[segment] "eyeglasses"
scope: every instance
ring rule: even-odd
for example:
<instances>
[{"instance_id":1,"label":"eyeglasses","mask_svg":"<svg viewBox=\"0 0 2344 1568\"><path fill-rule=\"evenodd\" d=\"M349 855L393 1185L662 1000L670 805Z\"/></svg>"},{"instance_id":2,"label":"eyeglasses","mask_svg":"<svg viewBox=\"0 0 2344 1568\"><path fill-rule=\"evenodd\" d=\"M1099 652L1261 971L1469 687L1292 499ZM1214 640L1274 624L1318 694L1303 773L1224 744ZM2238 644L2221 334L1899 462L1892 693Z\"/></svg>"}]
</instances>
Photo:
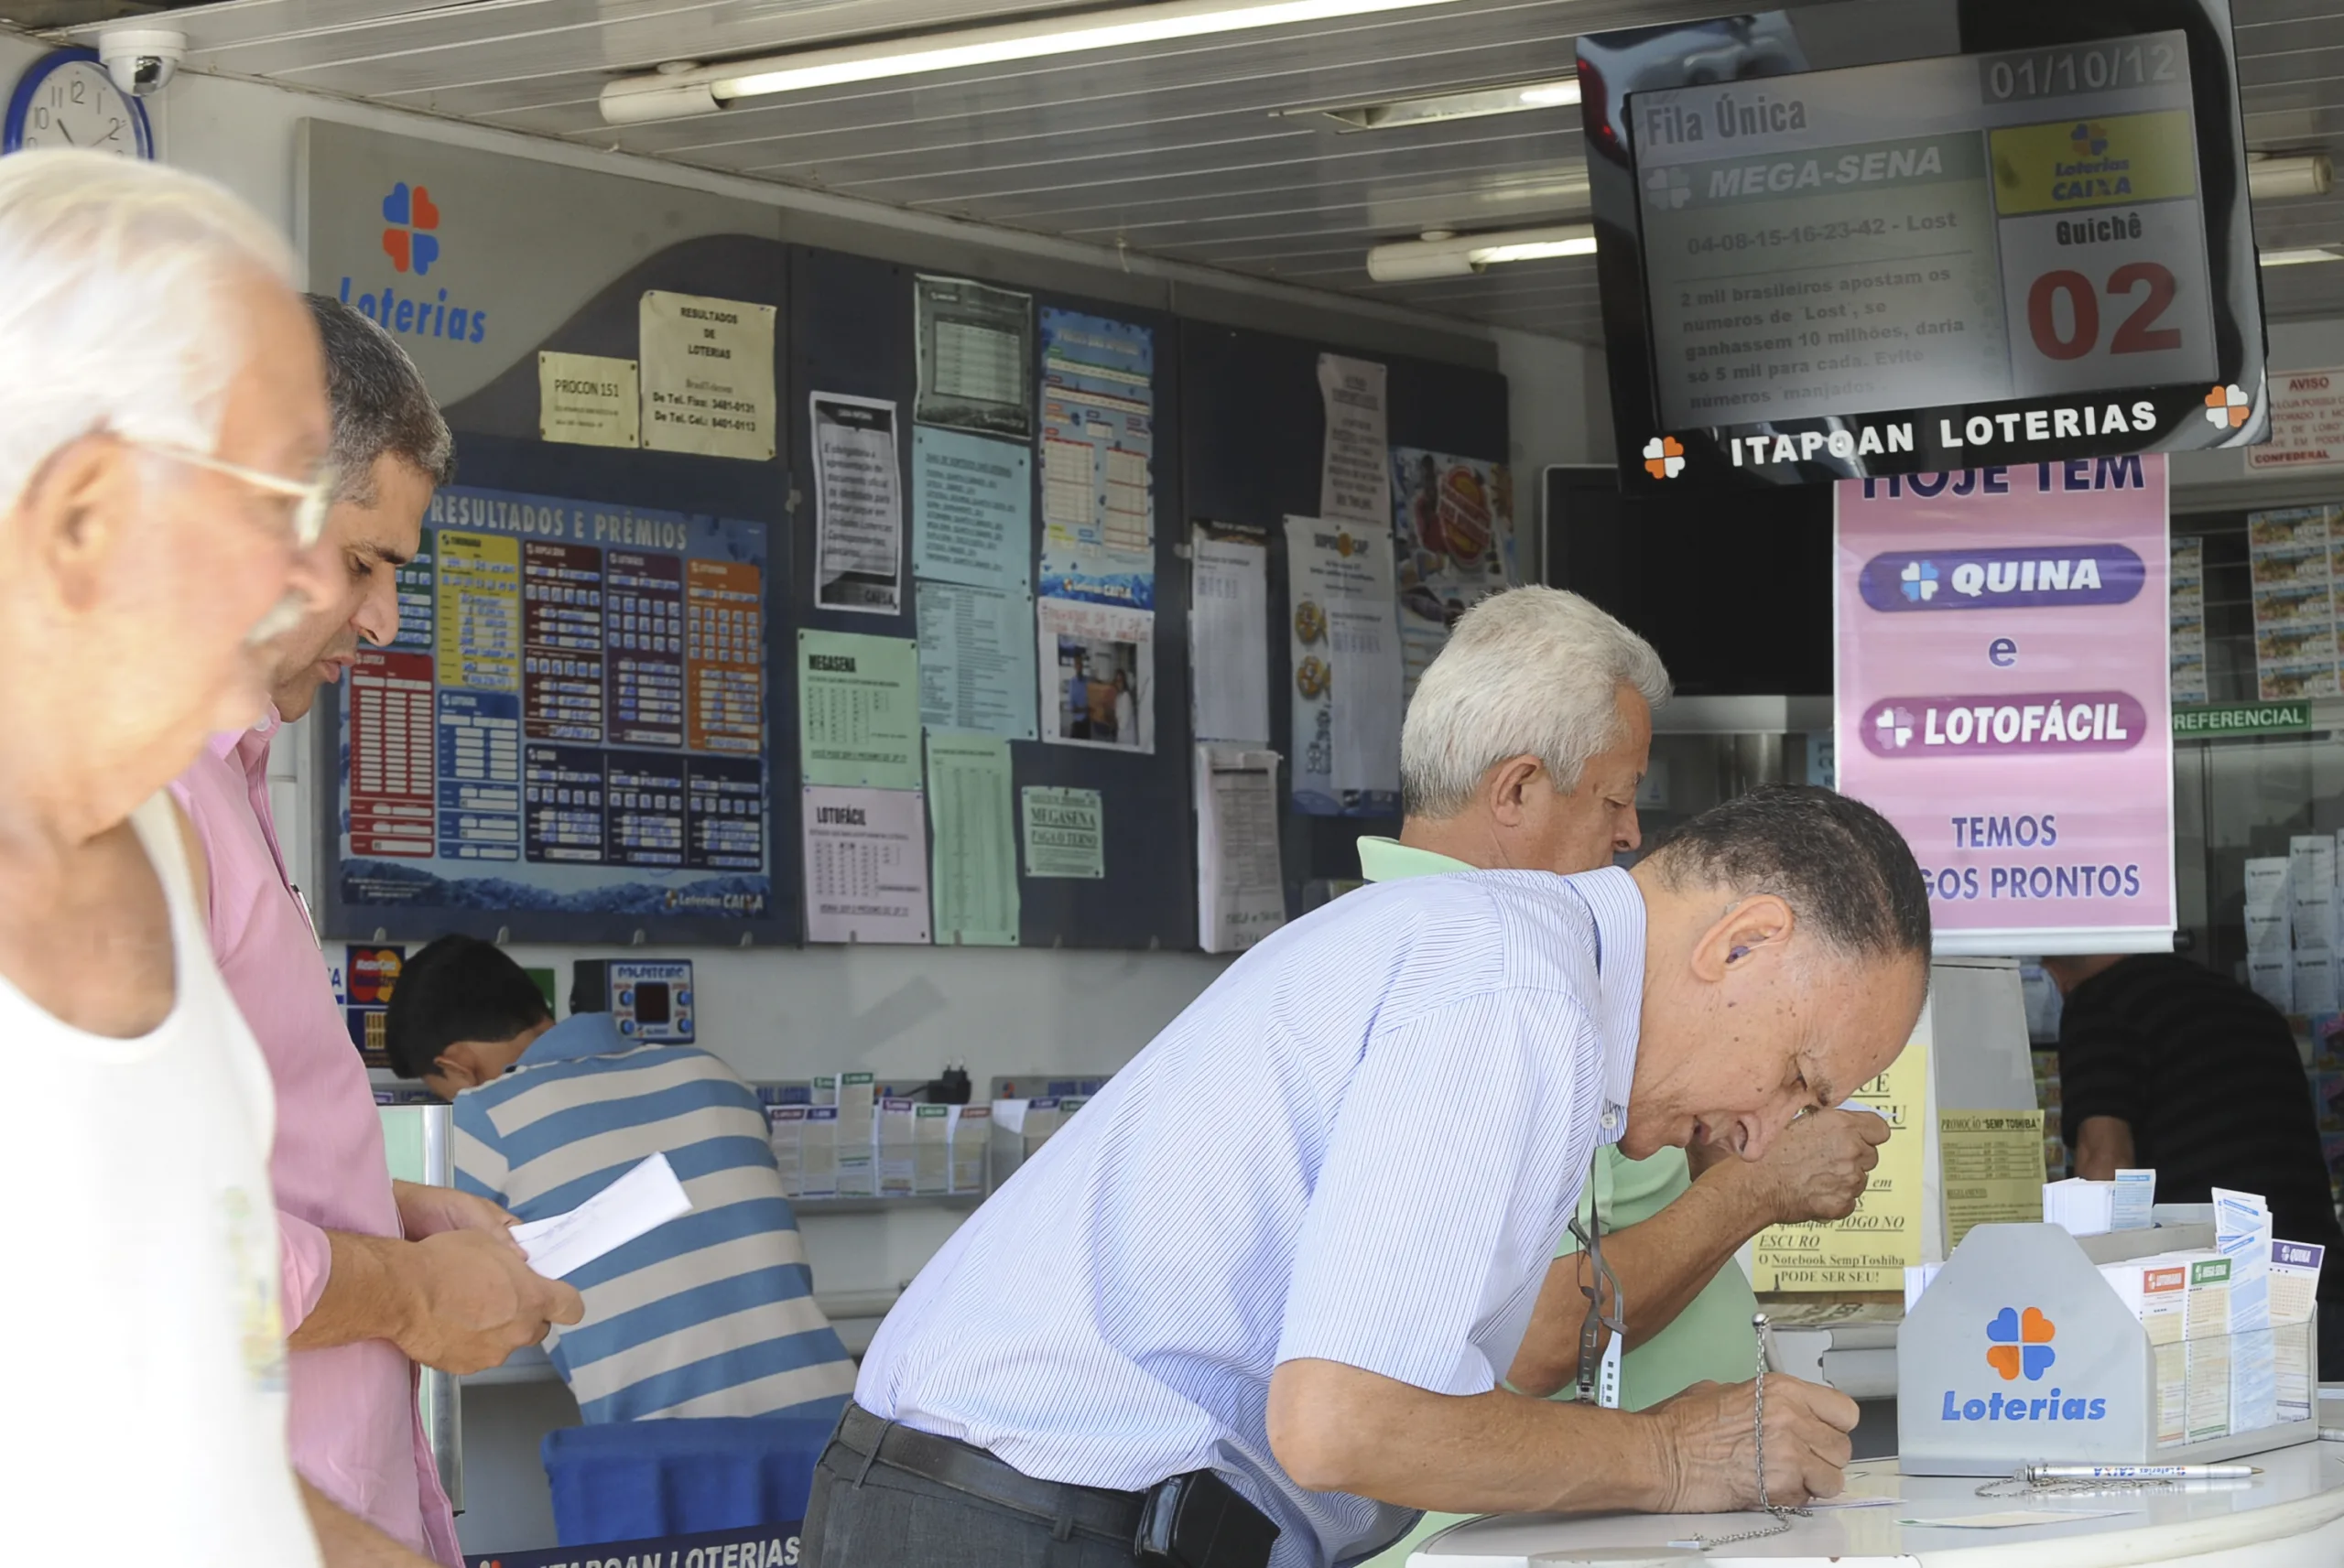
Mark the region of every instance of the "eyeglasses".
<instances>
[{"instance_id":1,"label":"eyeglasses","mask_svg":"<svg viewBox=\"0 0 2344 1568\"><path fill-rule=\"evenodd\" d=\"M1618 1277L1601 1254L1600 1203L1595 1196L1595 1176L1603 1152L1599 1146L1591 1161L1588 1184L1589 1211L1584 1222L1575 1215L1569 1223L1569 1233L1577 1239L1591 1269L1590 1283L1579 1287L1590 1303L1582 1325L1577 1393L1580 1403L1618 1409L1622 1360L1626 1336L1624 1292ZM1602 1309L1603 1291L1608 1284L1614 1311L1608 1314ZM1604 1342L1601 1330L1610 1329L1611 1340Z\"/></svg>"},{"instance_id":2,"label":"eyeglasses","mask_svg":"<svg viewBox=\"0 0 2344 1568\"><path fill-rule=\"evenodd\" d=\"M148 453L239 481L264 492L294 500L292 533L296 546L304 550L314 545L321 534L331 504L335 476L330 466L321 470L315 479L305 481L244 466L178 445L131 440L128 444Z\"/></svg>"}]
</instances>

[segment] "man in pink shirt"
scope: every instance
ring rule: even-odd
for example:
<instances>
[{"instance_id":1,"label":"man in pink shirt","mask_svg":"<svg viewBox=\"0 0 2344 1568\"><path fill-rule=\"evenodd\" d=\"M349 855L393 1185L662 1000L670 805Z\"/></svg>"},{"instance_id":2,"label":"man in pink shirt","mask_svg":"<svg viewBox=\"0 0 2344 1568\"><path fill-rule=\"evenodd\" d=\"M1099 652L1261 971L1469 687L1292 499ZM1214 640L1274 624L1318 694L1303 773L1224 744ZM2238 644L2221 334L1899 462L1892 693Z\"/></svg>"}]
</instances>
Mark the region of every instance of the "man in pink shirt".
<instances>
[{"instance_id":1,"label":"man in pink shirt","mask_svg":"<svg viewBox=\"0 0 2344 1568\"><path fill-rule=\"evenodd\" d=\"M266 756L278 726L308 713L321 686L353 664L359 637L385 645L398 632L396 569L419 549L421 519L435 487L452 477L452 439L414 367L395 341L347 306L312 296L308 301L326 347L339 484L324 534L347 575L346 595L274 643L273 713L252 730L222 735L172 788L196 826L211 864L209 928L222 975L266 1056L278 1104L270 1173L280 1214L283 1311L290 1342L290 1448L330 1568L415 1562L414 1551L461 1568L454 1525L416 1409L414 1362L460 1373L483 1368L583 1314L576 1291L529 1271L502 1208L452 1191L390 1181L372 1087L344 1022L306 905L288 880L269 806Z\"/></svg>"}]
</instances>

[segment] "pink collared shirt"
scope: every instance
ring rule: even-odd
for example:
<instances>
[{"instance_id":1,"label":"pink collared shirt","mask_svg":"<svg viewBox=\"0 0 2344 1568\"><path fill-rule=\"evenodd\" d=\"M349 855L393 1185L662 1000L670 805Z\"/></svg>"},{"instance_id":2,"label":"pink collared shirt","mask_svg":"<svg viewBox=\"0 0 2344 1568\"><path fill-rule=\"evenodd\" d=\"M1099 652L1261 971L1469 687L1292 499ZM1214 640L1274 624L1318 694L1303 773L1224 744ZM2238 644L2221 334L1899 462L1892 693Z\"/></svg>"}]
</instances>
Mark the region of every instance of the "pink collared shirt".
<instances>
[{"instance_id":1,"label":"pink collared shirt","mask_svg":"<svg viewBox=\"0 0 2344 1568\"><path fill-rule=\"evenodd\" d=\"M288 1334L317 1306L331 1270L328 1230L387 1237L402 1235L376 1106L306 911L286 877L268 799L266 762L278 722L273 712L252 730L222 735L171 788L195 824L210 862L210 933L221 972L266 1058L277 1096L276 1134L270 1166L281 1232L283 1313ZM462 1565L450 1504L440 1484L416 1404L416 1368L395 1345L380 1339L290 1353L290 1449L296 1469L331 1500L395 1539L454 1568Z\"/></svg>"}]
</instances>

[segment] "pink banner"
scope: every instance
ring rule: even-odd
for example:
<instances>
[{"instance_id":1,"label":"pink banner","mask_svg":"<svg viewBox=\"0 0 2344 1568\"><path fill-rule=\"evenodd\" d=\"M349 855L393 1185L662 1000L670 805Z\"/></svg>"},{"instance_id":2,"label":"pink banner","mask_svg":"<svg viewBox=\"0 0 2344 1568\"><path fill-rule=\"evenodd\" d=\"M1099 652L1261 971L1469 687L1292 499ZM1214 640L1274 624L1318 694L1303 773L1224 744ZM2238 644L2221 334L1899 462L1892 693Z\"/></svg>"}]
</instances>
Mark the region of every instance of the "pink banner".
<instances>
[{"instance_id":1,"label":"pink banner","mask_svg":"<svg viewBox=\"0 0 2344 1568\"><path fill-rule=\"evenodd\" d=\"M1835 569L1838 786L1880 809L1904 831L1929 881L1938 953L2024 954L2166 950L2174 925L2165 459L2153 455L1839 482Z\"/></svg>"}]
</instances>

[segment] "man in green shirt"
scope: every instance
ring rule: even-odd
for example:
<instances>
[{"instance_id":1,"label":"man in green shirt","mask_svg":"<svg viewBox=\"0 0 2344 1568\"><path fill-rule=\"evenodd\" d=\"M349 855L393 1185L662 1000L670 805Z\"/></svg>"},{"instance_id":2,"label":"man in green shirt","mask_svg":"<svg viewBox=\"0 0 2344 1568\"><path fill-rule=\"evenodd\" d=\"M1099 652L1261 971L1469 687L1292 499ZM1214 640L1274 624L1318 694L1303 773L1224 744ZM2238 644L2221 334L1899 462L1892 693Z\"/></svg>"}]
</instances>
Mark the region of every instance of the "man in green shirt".
<instances>
[{"instance_id":1,"label":"man in green shirt","mask_svg":"<svg viewBox=\"0 0 2344 1568\"><path fill-rule=\"evenodd\" d=\"M1400 838L1362 838L1362 875L1371 882L1496 869L1543 869L1568 875L1597 869L1641 845L1634 799L1648 761L1652 711L1670 692L1666 668L1647 643L1583 598L1561 590L1525 587L1487 598L1459 621L1449 643L1421 680L1404 723L1402 773L1405 819ZM1703 1138L1639 1162L1603 1146L1580 1211L1601 1213L1606 1261L1619 1277L1627 1305L1628 1348L1622 1363L1622 1405L1643 1410L1698 1382L1742 1383L1753 1376L1754 1298L1734 1254L1767 1225L1844 1217L1861 1196L1888 1127L1879 1117L1833 1110L1801 1119L1755 1162ZM1536 1324L1568 1324L1570 1331L1525 1339L1515 1365L1539 1368L1514 1385L1524 1392L1548 1396L1574 1383L1579 1368L1579 1314L1550 1312L1554 1296L1579 1300L1591 1274L1568 1238L1545 1284ZM1367 1566L1400 1568L1415 1546L1459 1517L1428 1514L1415 1531Z\"/></svg>"}]
</instances>

